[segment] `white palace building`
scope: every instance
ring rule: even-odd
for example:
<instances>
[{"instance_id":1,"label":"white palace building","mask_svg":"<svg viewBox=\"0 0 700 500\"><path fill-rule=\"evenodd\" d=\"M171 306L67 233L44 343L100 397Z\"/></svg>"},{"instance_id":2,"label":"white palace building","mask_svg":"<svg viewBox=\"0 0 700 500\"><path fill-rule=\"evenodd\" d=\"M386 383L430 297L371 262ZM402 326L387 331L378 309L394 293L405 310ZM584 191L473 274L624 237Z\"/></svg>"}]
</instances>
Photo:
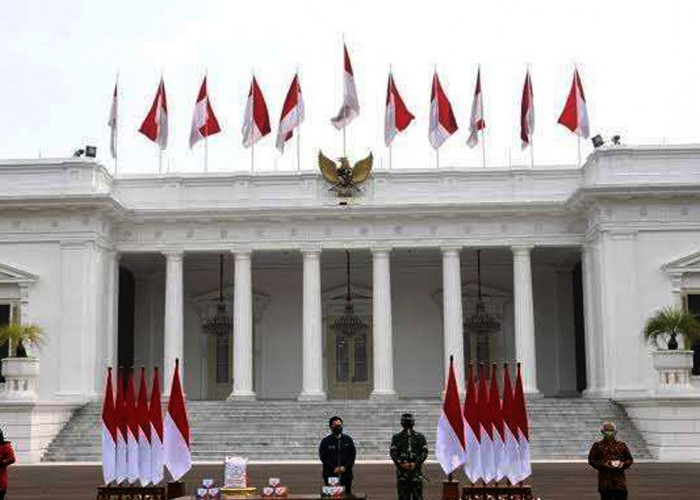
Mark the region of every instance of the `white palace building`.
<instances>
[{"instance_id":1,"label":"white palace building","mask_svg":"<svg viewBox=\"0 0 700 500\"><path fill-rule=\"evenodd\" d=\"M165 380L169 380L175 358L182 358L184 386L188 400L262 400L439 399L447 360L453 354L460 373L468 362L523 362L525 388L532 398L608 398L622 404L658 458L700 459L700 377L691 376L693 354L684 352L681 361L655 356L641 335L646 319L665 305L681 305L700 315L700 146L604 146L594 151L582 167L375 169L357 197L344 206L315 168L299 172L142 175L114 178L103 165L85 158L0 161L0 324L13 318L45 328L46 345L30 353L38 359L17 372L3 366L5 381L0 400L0 420L27 460L37 460L77 407L101 399L106 366L165 366ZM355 311L369 328L347 340L330 327L344 313L348 281L346 255L350 263L350 289ZM217 311L222 261L223 301L233 321L231 336L204 334L203 325ZM465 327L479 302L479 291L497 327L486 335L474 335ZM700 347L696 346L694 374L700 373Z\"/></svg>"}]
</instances>

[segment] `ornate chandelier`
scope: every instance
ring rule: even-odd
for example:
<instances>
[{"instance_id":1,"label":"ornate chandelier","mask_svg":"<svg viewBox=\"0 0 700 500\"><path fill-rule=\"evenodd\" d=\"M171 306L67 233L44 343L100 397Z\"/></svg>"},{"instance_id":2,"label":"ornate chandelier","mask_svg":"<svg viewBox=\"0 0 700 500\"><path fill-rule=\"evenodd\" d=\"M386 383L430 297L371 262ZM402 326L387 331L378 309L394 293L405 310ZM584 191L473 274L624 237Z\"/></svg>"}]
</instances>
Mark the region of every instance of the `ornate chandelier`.
<instances>
[{"instance_id":1,"label":"ornate chandelier","mask_svg":"<svg viewBox=\"0 0 700 500\"><path fill-rule=\"evenodd\" d=\"M202 327L203 333L215 336L226 336L230 335L233 329L233 322L231 316L228 315L226 303L224 302L223 295L223 253L219 260L219 298L216 309L216 313L205 321Z\"/></svg>"},{"instance_id":2,"label":"ornate chandelier","mask_svg":"<svg viewBox=\"0 0 700 500\"><path fill-rule=\"evenodd\" d=\"M368 330L368 327L354 311L354 305L352 299L350 287L350 255L349 251L346 251L347 292L346 297L345 310L344 314L336 319L331 326L331 328L343 336L350 337L362 332Z\"/></svg>"},{"instance_id":3,"label":"ornate chandelier","mask_svg":"<svg viewBox=\"0 0 700 500\"><path fill-rule=\"evenodd\" d=\"M483 338L490 333L499 329L500 324L495 317L486 310L486 306L482 298L481 279L480 254L481 250L477 250L477 264L478 286L478 300L476 304L475 311L472 315L467 318L464 324L465 328L477 336L477 339Z\"/></svg>"}]
</instances>

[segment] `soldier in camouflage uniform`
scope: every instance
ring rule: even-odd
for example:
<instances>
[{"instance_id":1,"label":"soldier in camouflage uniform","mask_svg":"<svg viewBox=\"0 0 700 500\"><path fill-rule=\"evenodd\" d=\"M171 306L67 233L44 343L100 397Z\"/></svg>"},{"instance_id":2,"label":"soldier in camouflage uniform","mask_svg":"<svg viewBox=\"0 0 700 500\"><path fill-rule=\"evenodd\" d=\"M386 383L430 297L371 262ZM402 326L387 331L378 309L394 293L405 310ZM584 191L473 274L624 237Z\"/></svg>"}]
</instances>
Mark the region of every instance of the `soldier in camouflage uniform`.
<instances>
[{"instance_id":1,"label":"soldier in camouflage uniform","mask_svg":"<svg viewBox=\"0 0 700 500\"><path fill-rule=\"evenodd\" d=\"M413 430L415 420L411 413L403 413L401 418L402 431L393 435L390 450L390 455L396 467L398 500L423 500L423 482L422 465L428 457L427 441L424 435Z\"/></svg>"}]
</instances>

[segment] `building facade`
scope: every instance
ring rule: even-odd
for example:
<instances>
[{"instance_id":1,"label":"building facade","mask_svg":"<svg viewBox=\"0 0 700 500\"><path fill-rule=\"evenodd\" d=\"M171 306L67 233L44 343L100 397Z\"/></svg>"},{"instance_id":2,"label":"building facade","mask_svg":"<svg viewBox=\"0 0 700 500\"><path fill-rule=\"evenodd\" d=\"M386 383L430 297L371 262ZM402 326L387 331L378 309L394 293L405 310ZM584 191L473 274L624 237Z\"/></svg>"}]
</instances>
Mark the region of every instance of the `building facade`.
<instances>
[{"instance_id":1,"label":"building facade","mask_svg":"<svg viewBox=\"0 0 700 500\"><path fill-rule=\"evenodd\" d=\"M645 398L654 393L658 379L641 333L645 320L662 306L677 304L697 308L700 294L700 146L598 148L582 167L376 170L361 194L344 206L315 169L301 172L113 177L103 165L84 159L0 162L0 323L13 316L46 329L46 343L39 351L38 401L72 405L100 398L106 366L164 366L167 381L175 358L182 358L185 389L189 399L275 399L436 398L441 394L446 363L451 354L461 375L469 362L523 362L526 391L534 395ZM348 339L338 334L331 325L344 311L350 258L349 286L355 310L368 329ZM231 336L205 335L202 326L216 311L220 293L220 261L223 299L233 323ZM466 327L480 295L498 327L486 335L475 335Z\"/></svg>"}]
</instances>

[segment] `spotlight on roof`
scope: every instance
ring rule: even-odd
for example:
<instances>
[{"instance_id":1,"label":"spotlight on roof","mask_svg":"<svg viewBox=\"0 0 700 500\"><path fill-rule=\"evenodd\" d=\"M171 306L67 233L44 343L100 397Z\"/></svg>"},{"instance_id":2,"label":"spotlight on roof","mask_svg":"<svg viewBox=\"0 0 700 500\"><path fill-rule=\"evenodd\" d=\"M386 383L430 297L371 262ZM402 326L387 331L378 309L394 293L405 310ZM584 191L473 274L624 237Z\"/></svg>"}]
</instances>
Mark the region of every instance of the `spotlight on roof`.
<instances>
[{"instance_id":1,"label":"spotlight on roof","mask_svg":"<svg viewBox=\"0 0 700 500\"><path fill-rule=\"evenodd\" d=\"M594 147L594 148L598 148L604 145L605 142L602 137L598 134L591 138L592 143Z\"/></svg>"},{"instance_id":2,"label":"spotlight on roof","mask_svg":"<svg viewBox=\"0 0 700 500\"><path fill-rule=\"evenodd\" d=\"M616 146L619 146L620 144L621 136L619 135L613 135L611 139L612 144Z\"/></svg>"},{"instance_id":3,"label":"spotlight on roof","mask_svg":"<svg viewBox=\"0 0 700 500\"><path fill-rule=\"evenodd\" d=\"M86 145L85 150L85 156L90 158L94 158L96 157L97 147L88 145Z\"/></svg>"},{"instance_id":4,"label":"spotlight on roof","mask_svg":"<svg viewBox=\"0 0 700 500\"><path fill-rule=\"evenodd\" d=\"M73 157L80 157L84 155L85 154L85 150L81 148L76 150L75 150L73 154Z\"/></svg>"}]
</instances>

